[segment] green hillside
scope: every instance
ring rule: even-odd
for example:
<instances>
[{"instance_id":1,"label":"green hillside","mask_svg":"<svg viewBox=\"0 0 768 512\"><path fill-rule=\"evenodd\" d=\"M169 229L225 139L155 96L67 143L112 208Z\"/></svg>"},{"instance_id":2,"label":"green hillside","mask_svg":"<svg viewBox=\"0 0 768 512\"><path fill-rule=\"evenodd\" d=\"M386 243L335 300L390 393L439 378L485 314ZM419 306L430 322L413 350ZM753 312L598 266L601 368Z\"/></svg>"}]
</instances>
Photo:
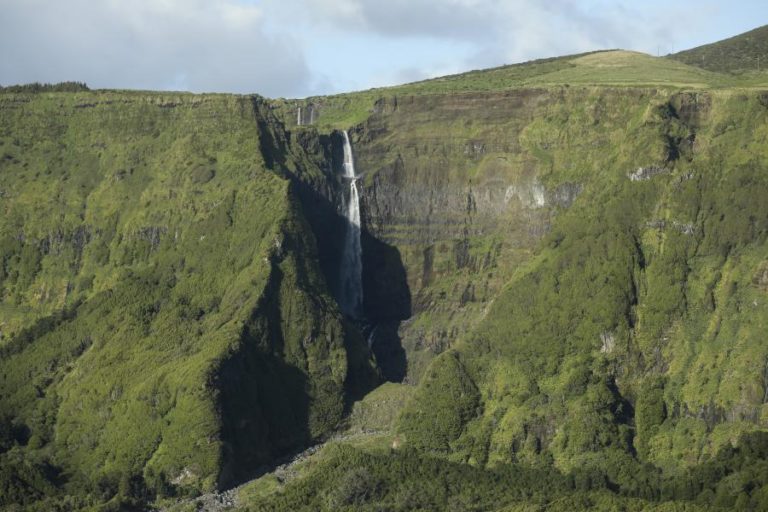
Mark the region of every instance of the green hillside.
<instances>
[{"instance_id":1,"label":"green hillside","mask_svg":"<svg viewBox=\"0 0 768 512\"><path fill-rule=\"evenodd\" d=\"M766 25L728 39L705 45L673 54L669 58L689 65L698 67L715 72L727 73L764 72L768 69L768 25Z\"/></svg>"},{"instance_id":2,"label":"green hillside","mask_svg":"<svg viewBox=\"0 0 768 512\"><path fill-rule=\"evenodd\" d=\"M501 90L513 87L556 84L649 85L677 85L691 87L713 86L725 82L725 78L696 68L637 52L610 50L532 62L461 74L390 88L393 93L452 92L490 90Z\"/></svg>"},{"instance_id":3,"label":"green hillside","mask_svg":"<svg viewBox=\"0 0 768 512\"><path fill-rule=\"evenodd\" d=\"M0 186L4 214L0 222L2 246L2 320L0 416L4 432L0 484L4 505L19 500L26 505L49 492L50 479L79 504L138 499L175 489L175 493L195 492L236 482L280 454L300 447L333 427L341 417L349 371L363 355L348 357L346 326L318 270L313 239L289 182L267 167L263 155L271 141L259 98L99 92L78 94L2 94Z\"/></svg>"},{"instance_id":4,"label":"green hillside","mask_svg":"<svg viewBox=\"0 0 768 512\"><path fill-rule=\"evenodd\" d=\"M573 181L584 186L571 207L557 215L527 262L518 267L491 303L479 325L431 365L425 382L401 419L401 433L421 447L457 459L492 465L513 461L550 461L565 471L588 463L592 453L604 450L637 451L638 456L670 471L703 461L747 431L766 426L764 367L768 349L763 341L766 302L760 282L768 249L768 214L763 199L767 184L765 134L768 111L760 98L725 93L672 95L666 104L636 98L632 107L619 94L604 99L605 113L596 127L577 116L579 105L593 104L595 98L571 92L547 108L550 118L538 117L525 129L527 148L540 151L532 165L546 190ZM599 127L607 123L623 126L620 132ZM723 133L724 123L735 127ZM606 136L605 146L595 143Z\"/></svg>"},{"instance_id":5,"label":"green hillside","mask_svg":"<svg viewBox=\"0 0 768 512\"><path fill-rule=\"evenodd\" d=\"M323 97L313 97L302 100L274 100L272 104L288 127L297 123L297 108L301 107L306 116L313 109L312 124L321 129L340 129L363 122L380 108L375 102L387 97L405 98L424 95L486 93L535 88L551 89L567 86L640 87L656 87L688 89L760 88L768 82L768 74L756 73L735 75L719 70L702 69L694 62L655 57L643 53L619 50L609 50L533 61L483 70L479 70L397 86Z\"/></svg>"}]
</instances>

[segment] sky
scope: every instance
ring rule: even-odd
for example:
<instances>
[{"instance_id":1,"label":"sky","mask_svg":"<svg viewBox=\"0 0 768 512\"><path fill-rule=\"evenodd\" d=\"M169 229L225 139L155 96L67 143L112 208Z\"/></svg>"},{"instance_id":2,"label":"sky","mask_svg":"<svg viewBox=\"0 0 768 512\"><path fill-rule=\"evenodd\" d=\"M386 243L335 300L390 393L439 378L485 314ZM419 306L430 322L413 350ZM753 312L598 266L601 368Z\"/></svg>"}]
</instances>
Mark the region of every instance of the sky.
<instances>
[{"instance_id":1,"label":"sky","mask_svg":"<svg viewBox=\"0 0 768 512\"><path fill-rule=\"evenodd\" d=\"M39 82L81 81L93 88L172 90L207 92L257 93L267 96L292 98L351 91L409 82L469 70L600 49L619 48L663 55L729 37L768 23L768 6L764 0L641 0L102 0L0 0L0 85Z\"/></svg>"}]
</instances>

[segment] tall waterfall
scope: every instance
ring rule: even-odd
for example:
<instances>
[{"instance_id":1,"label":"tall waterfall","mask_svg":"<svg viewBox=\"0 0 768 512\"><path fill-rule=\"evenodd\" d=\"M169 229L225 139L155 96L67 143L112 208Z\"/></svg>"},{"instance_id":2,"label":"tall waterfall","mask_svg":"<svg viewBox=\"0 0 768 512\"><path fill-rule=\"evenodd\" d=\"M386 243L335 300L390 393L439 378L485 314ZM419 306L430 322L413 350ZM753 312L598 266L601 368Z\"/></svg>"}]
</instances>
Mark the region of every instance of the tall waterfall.
<instances>
[{"instance_id":1,"label":"tall waterfall","mask_svg":"<svg viewBox=\"0 0 768 512\"><path fill-rule=\"evenodd\" d=\"M362 281L362 253L360 236L361 230L359 200L353 153L346 129L343 133L344 140L343 153L344 159L343 163L344 179L349 181L349 193L344 205L344 215L347 220L347 227L342 255L340 278L341 283L340 296L340 306L345 313L354 318L360 317L362 313L363 298Z\"/></svg>"}]
</instances>

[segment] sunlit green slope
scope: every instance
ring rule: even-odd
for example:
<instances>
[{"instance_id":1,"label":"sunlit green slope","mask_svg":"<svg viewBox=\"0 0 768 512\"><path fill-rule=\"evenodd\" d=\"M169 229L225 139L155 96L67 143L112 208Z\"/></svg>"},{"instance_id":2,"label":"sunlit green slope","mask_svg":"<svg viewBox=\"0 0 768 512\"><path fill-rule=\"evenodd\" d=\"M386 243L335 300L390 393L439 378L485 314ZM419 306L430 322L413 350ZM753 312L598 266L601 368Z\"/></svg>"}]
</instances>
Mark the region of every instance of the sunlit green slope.
<instances>
[{"instance_id":1,"label":"sunlit green slope","mask_svg":"<svg viewBox=\"0 0 768 512\"><path fill-rule=\"evenodd\" d=\"M158 493L191 492L237 482L278 455L300 447L332 428L342 415L349 361L345 344L345 327L317 266L315 242L288 181L264 159L274 143L270 118L259 98L107 92L64 94L0 94L0 312L0 418L1 422L0 487L7 490L2 503L30 503L40 496L73 494L77 503L142 499ZM295 168L300 157L282 165Z\"/></svg>"},{"instance_id":2,"label":"sunlit green slope","mask_svg":"<svg viewBox=\"0 0 768 512\"><path fill-rule=\"evenodd\" d=\"M340 128L361 122L377 109L375 102L381 98L391 96L406 98L413 95L494 92L528 88L546 88L566 86L600 86L686 88L698 88L760 87L768 84L768 75L759 73L735 75L725 73L725 69L701 68L695 62L676 58L654 57L643 53L620 50L609 50L533 61L489 69L479 70L402 85L323 97L314 97L303 100L277 100L273 103L283 114L287 125L296 124L296 107L303 106L305 114L314 108L313 124L324 128L331 127Z\"/></svg>"}]
</instances>

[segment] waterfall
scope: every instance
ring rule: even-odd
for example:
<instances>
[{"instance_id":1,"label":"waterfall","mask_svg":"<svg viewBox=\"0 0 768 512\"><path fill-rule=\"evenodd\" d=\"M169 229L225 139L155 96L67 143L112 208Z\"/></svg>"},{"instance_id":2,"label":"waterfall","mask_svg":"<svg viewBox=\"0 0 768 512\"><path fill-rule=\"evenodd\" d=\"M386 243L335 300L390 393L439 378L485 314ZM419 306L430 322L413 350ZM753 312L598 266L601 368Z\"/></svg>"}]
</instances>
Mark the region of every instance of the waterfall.
<instances>
[{"instance_id":1,"label":"waterfall","mask_svg":"<svg viewBox=\"0 0 768 512\"><path fill-rule=\"evenodd\" d=\"M340 278L341 283L340 292L340 305L343 311L351 317L357 318L361 317L363 301L362 280L362 253L360 236L361 230L359 200L353 153L346 129L343 133L344 142L343 151L343 178L349 181L349 193L343 206L344 215L347 221L347 229L345 234L341 265Z\"/></svg>"},{"instance_id":2,"label":"waterfall","mask_svg":"<svg viewBox=\"0 0 768 512\"><path fill-rule=\"evenodd\" d=\"M371 349L375 340L375 334L378 328L378 325L375 325L371 330L369 334L368 333L367 342L368 348Z\"/></svg>"},{"instance_id":3,"label":"waterfall","mask_svg":"<svg viewBox=\"0 0 768 512\"><path fill-rule=\"evenodd\" d=\"M297 112L297 126L301 126L302 117L301 116L301 108L299 105Z\"/></svg>"}]
</instances>

